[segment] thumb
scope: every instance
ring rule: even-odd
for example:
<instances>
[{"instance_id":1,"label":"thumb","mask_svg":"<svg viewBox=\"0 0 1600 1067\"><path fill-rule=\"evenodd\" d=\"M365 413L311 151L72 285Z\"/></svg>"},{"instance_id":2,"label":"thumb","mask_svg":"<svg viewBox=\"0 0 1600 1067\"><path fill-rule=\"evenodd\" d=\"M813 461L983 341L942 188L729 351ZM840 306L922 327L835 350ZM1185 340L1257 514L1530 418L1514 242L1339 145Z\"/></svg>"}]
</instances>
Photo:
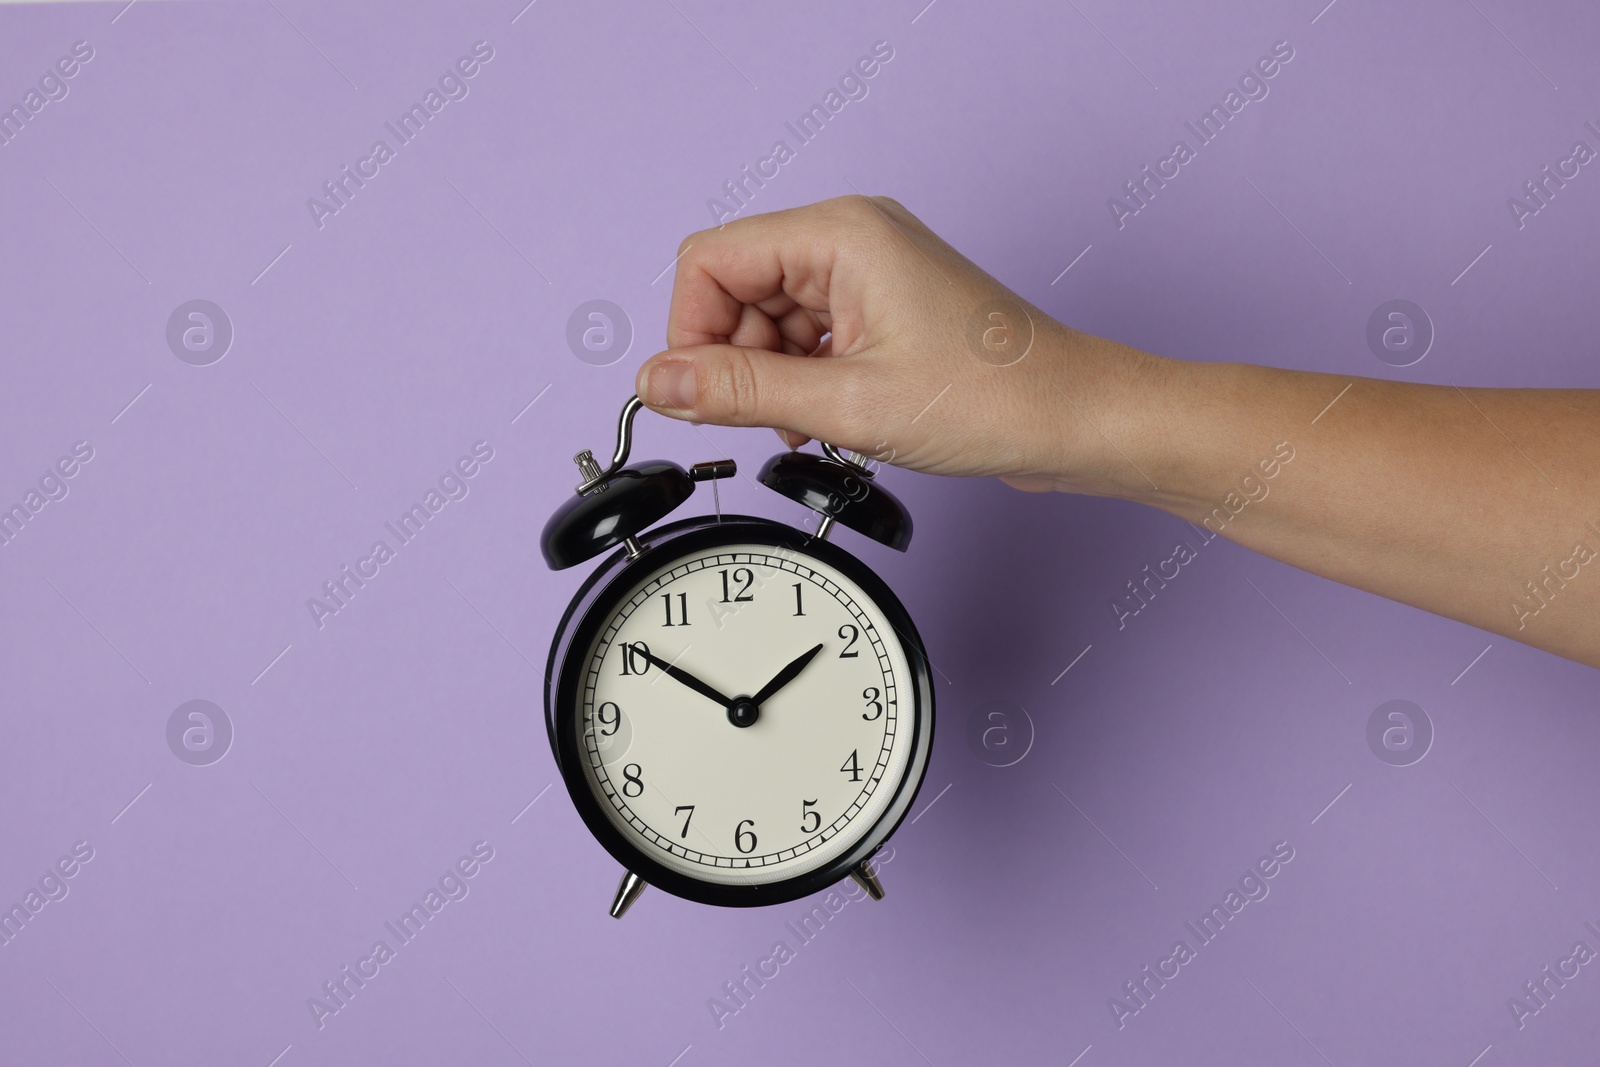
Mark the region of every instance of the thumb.
<instances>
[{"instance_id":1,"label":"thumb","mask_svg":"<svg viewBox=\"0 0 1600 1067\"><path fill-rule=\"evenodd\" d=\"M845 405L839 401L854 370L838 358L800 356L725 344L709 344L668 350L643 363L636 380L637 393L646 406L659 413L684 420L734 426L763 426L792 431L825 441L852 435L841 433Z\"/></svg>"}]
</instances>

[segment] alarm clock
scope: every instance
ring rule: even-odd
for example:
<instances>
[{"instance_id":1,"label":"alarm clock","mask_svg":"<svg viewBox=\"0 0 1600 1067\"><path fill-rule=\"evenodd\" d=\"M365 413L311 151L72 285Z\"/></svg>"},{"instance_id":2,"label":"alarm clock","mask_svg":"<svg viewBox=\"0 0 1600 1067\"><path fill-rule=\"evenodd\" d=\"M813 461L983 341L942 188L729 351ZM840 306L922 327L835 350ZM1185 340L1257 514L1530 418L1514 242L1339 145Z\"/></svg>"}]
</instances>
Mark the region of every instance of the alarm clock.
<instances>
[{"instance_id":1,"label":"alarm clock","mask_svg":"<svg viewBox=\"0 0 1600 1067\"><path fill-rule=\"evenodd\" d=\"M689 466L658 460L628 464L639 397L622 408L612 461L603 469L588 449L574 456L583 480L542 530L541 551L551 569L565 569L607 554L567 607L554 636L546 671L545 708L550 743L568 793L591 834L625 868L609 913L620 919L647 884L704 904L744 907L785 903L852 877L875 900L884 895L871 861L908 812L924 777L933 736L934 698L927 655L910 616L889 587L862 562L827 537L840 524L896 550L906 550L913 529L908 512L857 456L824 444L821 455L793 450L773 457L759 472L760 483L820 514L815 531L752 516L713 514L655 525L686 502L701 482L736 476L732 459Z\"/></svg>"}]
</instances>

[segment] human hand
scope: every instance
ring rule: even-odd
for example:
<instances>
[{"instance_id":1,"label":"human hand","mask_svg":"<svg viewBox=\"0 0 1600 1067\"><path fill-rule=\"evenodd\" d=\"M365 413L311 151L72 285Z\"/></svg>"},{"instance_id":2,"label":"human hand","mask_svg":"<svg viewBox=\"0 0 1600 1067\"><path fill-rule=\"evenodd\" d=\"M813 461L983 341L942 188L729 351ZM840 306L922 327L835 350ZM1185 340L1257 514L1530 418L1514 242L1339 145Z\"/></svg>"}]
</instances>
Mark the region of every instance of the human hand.
<instances>
[{"instance_id":1,"label":"human hand","mask_svg":"<svg viewBox=\"0 0 1600 1067\"><path fill-rule=\"evenodd\" d=\"M641 400L662 414L698 422L773 427L794 447L811 437L902 467L945 475L993 475L1018 488L1117 496L1160 507L1204 529L1316 573L1600 667L1600 584L1572 579L1596 553L1585 539L1600 529L1577 501L1600 499L1600 389L1464 389L1229 363L1165 359L1069 329L1005 288L890 199L847 197L801 208L746 218L688 237L680 252L668 325L668 349L644 362L636 385ZM1294 473L1269 485L1256 475L1289 447Z\"/></svg>"},{"instance_id":2,"label":"human hand","mask_svg":"<svg viewBox=\"0 0 1600 1067\"><path fill-rule=\"evenodd\" d=\"M656 412L690 421L774 428L794 448L813 438L895 465L942 475L996 475L1019 487L1124 495L1132 471L1110 446L1103 421L1116 419L1111 398L1157 361L1155 357L1070 330L1021 299L946 243L894 200L853 196L740 220L686 238L677 264L665 351L646 361L638 374L637 393Z\"/></svg>"}]
</instances>

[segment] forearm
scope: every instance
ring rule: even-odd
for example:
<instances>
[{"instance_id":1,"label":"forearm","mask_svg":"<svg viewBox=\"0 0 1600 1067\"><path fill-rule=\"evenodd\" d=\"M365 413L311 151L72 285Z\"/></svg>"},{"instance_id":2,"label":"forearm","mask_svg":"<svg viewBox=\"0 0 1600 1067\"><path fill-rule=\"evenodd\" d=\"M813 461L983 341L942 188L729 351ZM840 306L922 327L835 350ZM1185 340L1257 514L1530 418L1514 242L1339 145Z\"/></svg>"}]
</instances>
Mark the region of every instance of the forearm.
<instances>
[{"instance_id":1,"label":"forearm","mask_svg":"<svg viewBox=\"0 0 1600 1067\"><path fill-rule=\"evenodd\" d=\"M778 428L794 447L811 438L931 475L1000 477L1017 488L1118 496L1163 508L1217 534L1316 573L1600 667L1600 390L1466 390L1230 364L1179 363L1074 331L1017 297L891 199L846 197L805 208L743 218L686 239L677 261L667 350L647 361L638 378L639 395L655 410L688 421Z\"/></svg>"},{"instance_id":2,"label":"forearm","mask_svg":"<svg viewBox=\"0 0 1600 1067\"><path fill-rule=\"evenodd\" d=\"M1600 663L1600 391L1461 389L1238 365L1161 361L1110 421L1125 438L1117 444L1126 466L1119 495L1152 504L1257 551L1316 573L1598 666Z\"/></svg>"}]
</instances>

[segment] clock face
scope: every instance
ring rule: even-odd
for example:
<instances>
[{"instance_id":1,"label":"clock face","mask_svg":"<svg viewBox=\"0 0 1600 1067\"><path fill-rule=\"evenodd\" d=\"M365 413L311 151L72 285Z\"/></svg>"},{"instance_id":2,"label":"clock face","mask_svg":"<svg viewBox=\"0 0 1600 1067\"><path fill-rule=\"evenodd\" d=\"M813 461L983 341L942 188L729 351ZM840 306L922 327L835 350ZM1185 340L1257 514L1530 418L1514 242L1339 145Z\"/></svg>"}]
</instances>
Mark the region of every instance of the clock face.
<instances>
[{"instance_id":1,"label":"clock face","mask_svg":"<svg viewBox=\"0 0 1600 1067\"><path fill-rule=\"evenodd\" d=\"M611 601L583 658L571 708L585 782L603 815L631 846L662 866L697 880L728 885L762 885L814 872L848 851L884 817L908 772L915 743L917 689L900 635L886 613L849 576L818 558L791 548L752 543L718 545L664 562Z\"/></svg>"}]
</instances>

